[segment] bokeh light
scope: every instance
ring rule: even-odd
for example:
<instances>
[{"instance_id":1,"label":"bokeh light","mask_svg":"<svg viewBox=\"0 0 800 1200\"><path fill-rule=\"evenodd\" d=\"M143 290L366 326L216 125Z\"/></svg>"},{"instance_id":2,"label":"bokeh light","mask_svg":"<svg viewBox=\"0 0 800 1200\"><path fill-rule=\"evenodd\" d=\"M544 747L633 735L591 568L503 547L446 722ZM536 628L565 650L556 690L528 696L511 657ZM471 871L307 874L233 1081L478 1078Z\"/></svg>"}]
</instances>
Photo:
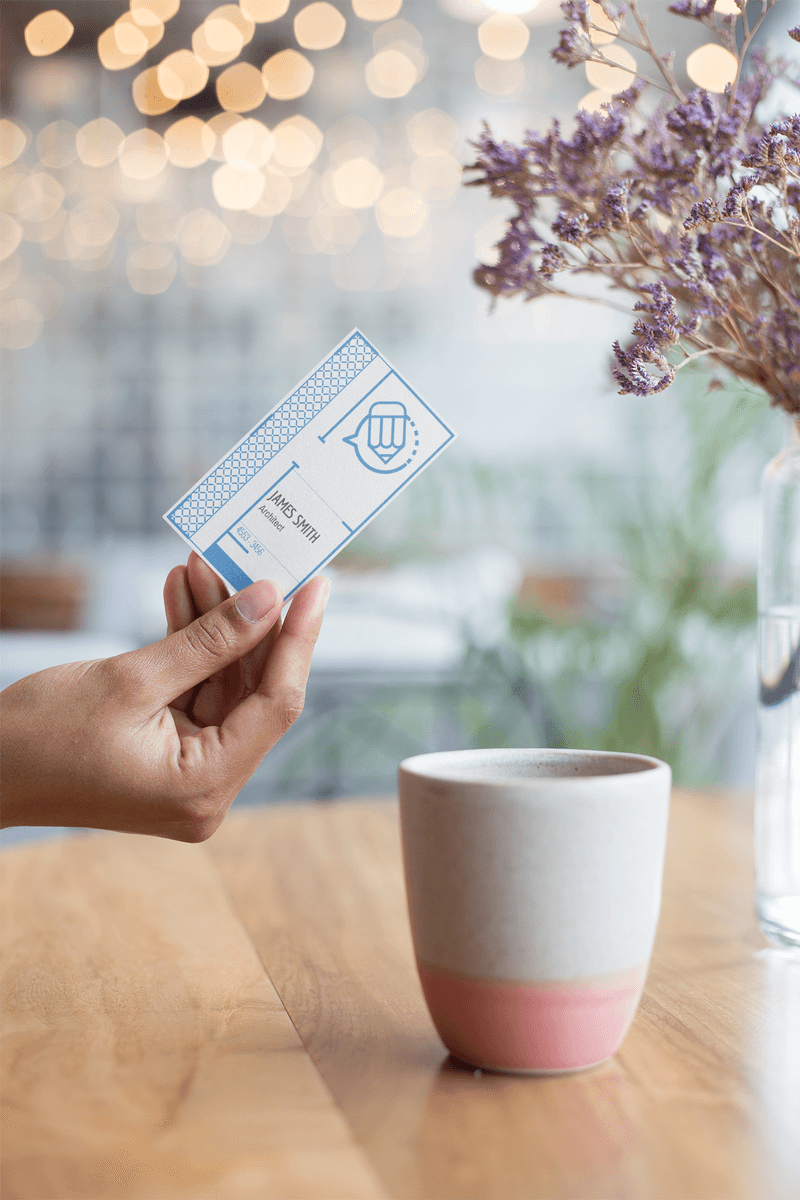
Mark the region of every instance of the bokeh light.
<instances>
[{"instance_id":1,"label":"bokeh light","mask_svg":"<svg viewBox=\"0 0 800 1200\"><path fill-rule=\"evenodd\" d=\"M273 99L286 100L296 99L308 92L314 77L314 67L305 56L292 49L285 49L271 56L264 64L262 69L268 95Z\"/></svg>"},{"instance_id":2,"label":"bokeh light","mask_svg":"<svg viewBox=\"0 0 800 1200\"><path fill-rule=\"evenodd\" d=\"M76 146L79 158L85 165L97 168L105 166L116 159L125 136L121 128L109 118L101 117L85 124L76 134Z\"/></svg>"},{"instance_id":3,"label":"bokeh light","mask_svg":"<svg viewBox=\"0 0 800 1200\"><path fill-rule=\"evenodd\" d=\"M57 236L63 229L68 215L63 208L59 208L51 217L37 225L28 225L25 231L25 238L30 241L36 241L43 245Z\"/></svg>"},{"instance_id":4,"label":"bokeh light","mask_svg":"<svg viewBox=\"0 0 800 1200\"><path fill-rule=\"evenodd\" d=\"M294 32L298 44L305 49L321 50L333 47L341 41L346 27L346 20L336 8L325 0L318 1L307 5L296 14L294 20Z\"/></svg>"},{"instance_id":5,"label":"bokeh light","mask_svg":"<svg viewBox=\"0 0 800 1200\"><path fill-rule=\"evenodd\" d=\"M332 172L331 181L335 197L339 204L345 208L356 209L371 207L378 199L384 187L384 175L375 164L365 157L356 157L342 163Z\"/></svg>"},{"instance_id":6,"label":"bokeh light","mask_svg":"<svg viewBox=\"0 0 800 1200\"><path fill-rule=\"evenodd\" d=\"M65 194L62 186L54 177L45 172L35 172L22 180L15 193L14 202L14 211L23 221L43 222L52 217L61 207Z\"/></svg>"},{"instance_id":7,"label":"bokeh light","mask_svg":"<svg viewBox=\"0 0 800 1200\"><path fill-rule=\"evenodd\" d=\"M39 159L43 166L55 169L61 169L68 166L77 156L76 138L77 128L72 122L65 120L57 120L45 126L38 134L36 140L36 146Z\"/></svg>"},{"instance_id":8,"label":"bokeh light","mask_svg":"<svg viewBox=\"0 0 800 1200\"><path fill-rule=\"evenodd\" d=\"M118 46L123 53L138 53L141 47L141 40L144 39L146 51L153 48L164 36L164 25L151 9L140 6L118 18L113 27L114 35Z\"/></svg>"},{"instance_id":9,"label":"bokeh light","mask_svg":"<svg viewBox=\"0 0 800 1200\"><path fill-rule=\"evenodd\" d=\"M148 51L148 39L146 34L133 20L131 14L127 13L114 24L112 31L118 49L123 56L139 58Z\"/></svg>"},{"instance_id":10,"label":"bokeh light","mask_svg":"<svg viewBox=\"0 0 800 1200\"><path fill-rule=\"evenodd\" d=\"M231 240L229 231L222 220L206 208L197 208L184 216L180 223L177 234L177 241L182 255L187 262L203 266L212 265L220 261L226 255Z\"/></svg>"},{"instance_id":11,"label":"bokeh light","mask_svg":"<svg viewBox=\"0 0 800 1200\"><path fill-rule=\"evenodd\" d=\"M458 137L458 125L450 115L436 108L431 108L418 113L408 120L406 127L407 138L412 149L417 156L430 157L450 153Z\"/></svg>"},{"instance_id":12,"label":"bokeh light","mask_svg":"<svg viewBox=\"0 0 800 1200\"><path fill-rule=\"evenodd\" d=\"M286 13L289 7L289 0L240 0L240 6L245 16L255 23L264 23L278 19Z\"/></svg>"},{"instance_id":13,"label":"bokeh light","mask_svg":"<svg viewBox=\"0 0 800 1200\"><path fill-rule=\"evenodd\" d=\"M288 177L267 172L264 176L264 188L258 201L248 210L254 215L265 217L273 217L284 211L292 197L292 181Z\"/></svg>"},{"instance_id":14,"label":"bokeh light","mask_svg":"<svg viewBox=\"0 0 800 1200\"><path fill-rule=\"evenodd\" d=\"M227 161L225 155L223 147L223 139L229 129L243 122L244 118L239 114L228 111L224 111L217 114L207 122L207 127L214 138L214 143L211 149L209 157L215 161L220 162Z\"/></svg>"},{"instance_id":15,"label":"bokeh light","mask_svg":"<svg viewBox=\"0 0 800 1200\"><path fill-rule=\"evenodd\" d=\"M127 176L120 168L110 176L108 194L114 196L124 204L140 204L154 199L162 192L166 177L166 172L160 171L153 175L143 178Z\"/></svg>"},{"instance_id":16,"label":"bokeh light","mask_svg":"<svg viewBox=\"0 0 800 1200\"><path fill-rule=\"evenodd\" d=\"M588 0L588 16L591 26L589 33L590 40L594 46L607 45L615 39L619 31L619 25L605 14L600 4L593 0Z\"/></svg>"},{"instance_id":17,"label":"bokeh light","mask_svg":"<svg viewBox=\"0 0 800 1200\"><path fill-rule=\"evenodd\" d=\"M16 169L10 170L4 170L0 175L0 210L7 212L16 212L21 189L28 175L27 169Z\"/></svg>"},{"instance_id":18,"label":"bokeh light","mask_svg":"<svg viewBox=\"0 0 800 1200\"><path fill-rule=\"evenodd\" d=\"M422 35L412 23L404 19L395 19L381 24L374 32L372 36L373 47L375 54L391 48L401 51L413 62L417 70L417 82L423 77L427 68L428 60L422 49Z\"/></svg>"},{"instance_id":19,"label":"bokeh light","mask_svg":"<svg viewBox=\"0 0 800 1200\"><path fill-rule=\"evenodd\" d=\"M615 65L595 62L585 62L586 77L593 88L614 94L627 89L634 82L637 66L634 56L622 46L612 44L603 48L603 55Z\"/></svg>"},{"instance_id":20,"label":"bokeh light","mask_svg":"<svg viewBox=\"0 0 800 1200\"><path fill-rule=\"evenodd\" d=\"M206 19L207 22L212 21L229 22L236 27L242 36L244 45L249 44L255 33L255 22L245 14L240 5L235 3L228 3L213 10Z\"/></svg>"},{"instance_id":21,"label":"bokeh light","mask_svg":"<svg viewBox=\"0 0 800 1200\"><path fill-rule=\"evenodd\" d=\"M402 6L402 0L352 0L353 13L361 19L374 22L378 22L391 19L398 14Z\"/></svg>"},{"instance_id":22,"label":"bokeh light","mask_svg":"<svg viewBox=\"0 0 800 1200\"><path fill-rule=\"evenodd\" d=\"M73 209L69 216L68 225L68 233L80 247L98 247L105 246L115 234L118 228L120 219L119 214L115 207L107 200L98 198L83 201Z\"/></svg>"},{"instance_id":23,"label":"bokeh light","mask_svg":"<svg viewBox=\"0 0 800 1200\"><path fill-rule=\"evenodd\" d=\"M48 236L41 238L41 249L47 257L54 261L68 261L71 256L71 251L67 244L66 237L66 213L62 210L58 215L61 219L52 230L47 230ZM46 229L42 227L42 235ZM74 246L70 238L70 245Z\"/></svg>"},{"instance_id":24,"label":"bokeh light","mask_svg":"<svg viewBox=\"0 0 800 1200\"><path fill-rule=\"evenodd\" d=\"M165 57L157 67L158 83L165 96L178 101L192 97L204 89L209 78L209 68L197 55L185 48Z\"/></svg>"},{"instance_id":25,"label":"bokeh light","mask_svg":"<svg viewBox=\"0 0 800 1200\"><path fill-rule=\"evenodd\" d=\"M108 287L114 277L108 269L115 259L118 244L115 238L104 247L87 249L76 255L70 256L70 275L73 285L83 290L100 291Z\"/></svg>"},{"instance_id":26,"label":"bokeh light","mask_svg":"<svg viewBox=\"0 0 800 1200\"><path fill-rule=\"evenodd\" d=\"M6 259L15 252L22 240L22 227L6 212L0 212L0 262Z\"/></svg>"},{"instance_id":27,"label":"bokeh light","mask_svg":"<svg viewBox=\"0 0 800 1200\"><path fill-rule=\"evenodd\" d=\"M129 178L135 180L146 180L156 176L164 167L168 160L168 150L165 141L152 129L140 129L126 137L119 150L118 155L121 171Z\"/></svg>"},{"instance_id":28,"label":"bokeh light","mask_svg":"<svg viewBox=\"0 0 800 1200\"><path fill-rule=\"evenodd\" d=\"M217 203L223 208L233 210L247 210L257 203L264 189L265 181L264 175L256 168L236 166L226 162L214 172L212 179L212 190Z\"/></svg>"},{"instance_id":29,"label":"bokeh light","mask_svg":"<svg viewBox=\"0 0 800 1200\"><path fill-rule=\"evenodd\" d=\"M208 160L214 147L216 139L214 132L200 119L194 116L188 116L173 123L163 134L170 161L176 166L186 169L190 169L200 165Z\"/></svg>"},{"instance_id":30,"label":"bokeh light","mask_svg":"<svg viewBox=\"0 0 800 1200\"><path fill-rule=\"evenodd\" d=\"M376 152L380 140L377 130L362 117L351 115L329 126L325 134L325 142L330 159L343 161L347 159L360 156L370 158Z\"/></svg>"},{"instance_id":31,"label":"bokeh light","mask_svg":"<svg viewBox=\"0 0 800 1200\"><path fill-rule=\"evenodd\" d=\"M137 37L142 48L138 53L123 52L118 44L115 25L102 32L98 38L97 47L99 59L104 68L114 71L123 70L135 65L144 55L147 51L147 41L145 36L135 25L131 24L131 28Z\"/></svg>"},{"instance_id":32,"label":"bokeh light","mask_svg":"<svg viewBox=\"0 0 800 1200\"><path fill-rule=\"evenodd\" d=\"M25 43L31 55L38 57L50 55L59 51L68 43L74 31L74 27L67 17L56 9L37 14L24 28Z\"/></svg>"},{"instance_id":33,"label":"bokeh light","mask_svg":"<svg viewBox=\"0 0 800 1200\"><path fill-rule=\"evenodd\" d=\"M222 136L222 154L227 163L240 168L261 167L269 161L276 143L275 136L263 123L253 118L247 118L232 125Z\"/></svg>"},{"instance_id":34,"label":"bokeh light","mask_svg":"<svg viewBox=\"0 0 800 1200\"><path fill-rule=\"evenodd\" d=\"M254 33L255 23L246 16L238 4L227 4L214 9L206 18L204 25L205 38L212 51L228 55L233 50L237 55L245 44L249 43Z\"/></svg>"},{"instance_id":35,"label":"bokeh light","mask_svg":"<svg viewBox=\"0 0 800 1200\"><path fill-rule=\"evenodd\" d=\"M144 9L150 12L164 24L178 12L180 5L180 0L130 0L130 11L138 23L142 18L138 10Z\"/></svg>"},{"instance_id":36,"label":"bokeh light","mask_svg":"<svg viewBox=\"0 0 800 1200\"><path fill-rule=\"evenodd\" d=\"M727 49L716 43L706 43L695 50L688 56L686 64L687 73L694 83L710 92L721 93L735 80L737 69L737 58Z\"/></svg>"},{"instance_id":37,"label":"bokeh light","mask_svg":"<svg viewBox=\"0 0 800 1200\"><path fill-rule=\"evenodd\" d=\"M261 105L266 95L266 85L262 72L249 63L239 62L228 68L219 75L216 82L216 90L219 103L223 109L241 113L252 110Z\"/></svg>"},{"instance_id":38,"label":"bokeh light","mask_svg":"<svg viewBox=\"0 0 800 1200\"><path fill-rule=\"evenodd\" d=\"M195 30L192 36L192 49L195 55L209 67L224 65L233 61L241 51L244 45L244 38L240 30L229 20L222 18L215 18L211 23L211 34L214 40L213 46L209 38L205 22Z\"/></svg>"},{"instance_id":39,"label":"bokeh light","mask_svg":"<svg viewBox=\"0 0 800 1200\"><path fill-rule=\"evenodd\" d=\"M25 131L16 123L3 117L0 121L0 167L10 166L25 150L29 139Z\"/></svg>"},{"instance_id":40,"label":"bokeh light","mask_svg":"<svg viewBox=\"0 0 800 1200\"><path fill-rule=\"evenodd\" d=\"M310 120L300 115L296 115L283 121L274 128L275 145L272 158L279 167L287 168L289 172L298 172L308 167L317 157L323 145L323 135L317 126Z\"/></svg>"},{"instance_id":41,"label":"bokeh light","mask_svg":"<svg viewBox=\"0 0 800 1200\"><path fill-rule=\"evenodd\" d=\"M581 110L592 113L600 110L603 104L608 104L612 98L610 93L598 89L594 89L582 97L577 106Z\"/></svg>"},{"instance_id":42,"label":"bokeh light","mask_svg":"<svg viewBox=\"0 0 800 1200\"><path fill-rule=\"evenodd\" d=\"M375 210L378 226L386 236L396 238L408 238L416 236L423 227L427 219L429 210L424 198L411 187L398 187L385 192L378 200Z\"/></svg>"},{"instance_id":43,"label":"bokeh light","mask_svg":"<svg viewBox=\"0 0 800 1200\"><path fill-rule=\"evenodd\" d=\"M407 54L394 46L379 52L365 66L365 77L368 88L375 96L383 98L396 98L406 95L417 81L418 74L416 65Z\"/></svg>"},{"instance_id":44,"label":"bokeh light","mask_svg":"<svg viewBox=\"0 0 800 1200\"><path fill-rule=\"evenodd\" d=\"M127 259L126 272L130 285L134 291L143 294L160 294L167 290L175 277L177 270L174 250L162 244L146 244L134 250Z\"/></svg>"},{"instance_id":45,"label":"bokeh light","mask_svg":"<svg viewBox=\"0 0 800 1200\"><path fill-rule=\"evenodd\" d=\"M510 61L520 58L527 48L530 37L530 30L519 17L511 13L495 13L480 24L478 31L478 41L483 54L502 61Z\"/></svg>"},{"instance_id":46,"label":"bokeh light","mask_svg":"<svg viewBox=\"0 0 800 1200\"><path fill-rule=\"evenodd\" d=\"M483 55L475 64L475 77L478 87L483 91L491 95L513 96L520 92L525 82L525 71L524 64L519 60L503 61Z\"/></svg>"},{"instance_id":47,"label":"bokeh light","mask_svg":"<svg viewBox=\"0 0 800 1200\"><path fill-rule=\"evenodd\" d=\"M151 67L140 73L134 80L132 86L132 96L137 109L143 114L153 116L163 114L176 106L178 100L165 95L160 86L157 68Z\"/></svg>"}]
</instances>

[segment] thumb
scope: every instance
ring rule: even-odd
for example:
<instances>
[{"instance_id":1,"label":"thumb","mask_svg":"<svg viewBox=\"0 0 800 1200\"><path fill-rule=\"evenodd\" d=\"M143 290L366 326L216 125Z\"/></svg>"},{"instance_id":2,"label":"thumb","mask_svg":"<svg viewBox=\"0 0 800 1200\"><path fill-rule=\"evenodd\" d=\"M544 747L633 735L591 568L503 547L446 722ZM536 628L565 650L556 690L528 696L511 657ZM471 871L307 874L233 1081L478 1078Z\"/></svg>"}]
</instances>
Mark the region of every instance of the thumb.
<instances>
[{"instance_id":1,"label":"thumb","mask_svg":"<svg viewBox=\"0 0 800 1200\"><path fill-rule=\"evenodd\" d=\"M243 656L261 641L280 615L283 597L275 584L267 580L255 582L231 598L203 614L189 625L157 642L125 656L133 675L142 683L147 702L167 703Z\"/></svg>"}]
</instances>

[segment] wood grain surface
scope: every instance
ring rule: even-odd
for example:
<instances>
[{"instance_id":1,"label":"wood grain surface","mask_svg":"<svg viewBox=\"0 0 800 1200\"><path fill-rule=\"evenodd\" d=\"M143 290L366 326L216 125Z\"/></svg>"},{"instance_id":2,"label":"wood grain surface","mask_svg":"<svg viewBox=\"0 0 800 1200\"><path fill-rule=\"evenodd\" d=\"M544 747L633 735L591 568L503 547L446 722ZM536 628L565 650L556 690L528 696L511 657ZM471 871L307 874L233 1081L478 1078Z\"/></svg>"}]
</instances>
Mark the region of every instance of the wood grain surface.
<instances>
[{"instance_id":1,"label":"wood grain surface","mask_svg":"<svg viewBox=\"0 0 800 1200\"><path fill-rule=\"evenodd\" d=\"M797 1200L800 1187L800 961L765 946L752 916L752 829L748 805L719 797L676 793L673 802L662 914L650 977L639 1013L619 1054L606 1066L574 1076L531 1079L475 1073L448 1059L427 1015L413 964L403 891L396 806L367 805L309 806L235 816L212 839L211 851L237 908L313 1060L391 1195L412 1198L555 1198L657 1200Z\"/></svg>"},{"instance_id":2,"label":"wood grain surface","mask_svg":"<svg viewBox=\"0 0 800 1200\"><path fill-rule=\"evenodd\" d=\"M662 914L647 989L632 1029L614 1061L579 1075L526 1079L472 1071L449 1059L429 1020L414 969L402 879L395 803L306 804L234 813L205 847L120 835L78 837L3 851L4 1100L4 1200L272 1200L353 1198L612 1200L800 1200L800 959L766 947L752 920L752 818L746 802L678 792L673 802Z\"/></svg>"},{"instance_id":3,"label":"wood grain surface","mask_svg":"<svg viewBox=\"0 0 800 1200\"><path fill-rule=\"evenodd\" d=\"M3 1200L98 1200L104 1198L250 1200L326 1197L374 1199L385 1194L305 1052L291 1022L230 905L205 848L155 839L109 833L3 852Z\"/></svg>"}]
</instances>

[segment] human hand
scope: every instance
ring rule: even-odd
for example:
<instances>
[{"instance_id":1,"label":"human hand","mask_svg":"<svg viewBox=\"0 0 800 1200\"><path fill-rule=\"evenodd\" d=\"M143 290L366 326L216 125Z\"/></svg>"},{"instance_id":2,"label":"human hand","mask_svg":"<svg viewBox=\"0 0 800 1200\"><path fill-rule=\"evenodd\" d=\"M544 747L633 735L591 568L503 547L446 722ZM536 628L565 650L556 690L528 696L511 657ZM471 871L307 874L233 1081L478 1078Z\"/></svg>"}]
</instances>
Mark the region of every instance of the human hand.
<instances>
[{"instance_id":1,"label":"human hand","mask_svg":"<svg viewBox=\"0 0 800 1200\"><path fill-rule=\"evenodd\" d=\"M231 599L224 599L223 584L194 553L187 566L173 569L164 588L169 633L162 641L114 658L55 667L19 681L3 691L3 825L61 825L140 832L192 842L205 840L220 824L238 792L266 754L302 710L308 671L331 584L323 576L313 579L295 595L281 625L282 597L271 582L258 581Z\"/></svg>"}]
</instances>

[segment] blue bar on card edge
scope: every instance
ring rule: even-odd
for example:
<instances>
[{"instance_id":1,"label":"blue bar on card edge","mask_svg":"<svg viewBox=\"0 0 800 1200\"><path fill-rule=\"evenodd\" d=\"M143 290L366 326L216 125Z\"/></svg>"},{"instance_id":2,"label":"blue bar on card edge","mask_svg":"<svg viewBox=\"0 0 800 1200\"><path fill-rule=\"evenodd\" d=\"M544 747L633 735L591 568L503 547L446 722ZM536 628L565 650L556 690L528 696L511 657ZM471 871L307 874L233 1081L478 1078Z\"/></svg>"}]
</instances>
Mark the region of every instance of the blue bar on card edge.
<instances>
[{"instance_id":1,"label":"blue bar on card edge","mask_svg":"<svg viewBox=\"0 0 800 1200\"><path fill-rule=\"evenodd\" d=\"M253 580L215 543L204 552L205 558L222 573L226 580L232 584L238 591L251 584Z\"/></svg>"}]
</instances>

